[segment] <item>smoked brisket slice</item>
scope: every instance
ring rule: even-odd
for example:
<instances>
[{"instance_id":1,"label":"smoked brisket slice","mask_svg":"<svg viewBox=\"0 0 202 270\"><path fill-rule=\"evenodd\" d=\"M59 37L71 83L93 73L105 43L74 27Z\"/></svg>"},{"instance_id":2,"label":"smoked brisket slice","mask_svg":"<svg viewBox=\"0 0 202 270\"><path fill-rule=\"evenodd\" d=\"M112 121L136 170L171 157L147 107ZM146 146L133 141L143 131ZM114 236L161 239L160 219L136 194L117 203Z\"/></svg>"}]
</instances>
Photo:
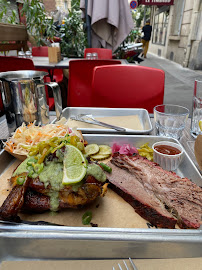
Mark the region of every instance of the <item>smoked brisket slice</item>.
<instances>
[{"instance_id":1,"label":"smoked brisket slice","mask_svg":"<svg viewBox=\"0 0 202 270\"><path fill-rule=\"evenodd\" d=\"M202 214L202 189L187 178L181 178L174 173L163 170L160 166L138 155L136 156L129 157L125 155L114 154L113 159L107 164L112 167L112 173L107 175L110 183L110 186L113 190L134 207L135 211L141 216L156 226L163 228L174 228L176 223L178 224L180 228L199 228Z\"/></svg>"}]
</instances>

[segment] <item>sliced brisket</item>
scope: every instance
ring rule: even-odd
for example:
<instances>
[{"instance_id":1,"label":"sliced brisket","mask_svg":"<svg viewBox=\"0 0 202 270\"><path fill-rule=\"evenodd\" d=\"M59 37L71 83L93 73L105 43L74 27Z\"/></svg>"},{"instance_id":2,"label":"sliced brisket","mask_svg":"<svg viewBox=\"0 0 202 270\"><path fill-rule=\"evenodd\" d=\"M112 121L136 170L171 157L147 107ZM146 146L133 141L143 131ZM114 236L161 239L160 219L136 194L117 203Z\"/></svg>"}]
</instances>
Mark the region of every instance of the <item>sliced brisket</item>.
<instances>
[{"instance_id":1,"label":"sliced brisket","mask_svg":"<svg viewBox=\"0 0 202 270\"><path fill-rule=\"evenodd\" d=\"M135 211L154 225L163 228L174 228L176 223L178 224L180 228L199 228L202 214L202 189L188 179L186 178L181 178L174 173L163 170L160 166L138 155L137 156L129 157L125 155L115 154L109 164L112 168L112 173L107 175L111 188L121 196L134 207Z\"/></svg>"}]
</instances>

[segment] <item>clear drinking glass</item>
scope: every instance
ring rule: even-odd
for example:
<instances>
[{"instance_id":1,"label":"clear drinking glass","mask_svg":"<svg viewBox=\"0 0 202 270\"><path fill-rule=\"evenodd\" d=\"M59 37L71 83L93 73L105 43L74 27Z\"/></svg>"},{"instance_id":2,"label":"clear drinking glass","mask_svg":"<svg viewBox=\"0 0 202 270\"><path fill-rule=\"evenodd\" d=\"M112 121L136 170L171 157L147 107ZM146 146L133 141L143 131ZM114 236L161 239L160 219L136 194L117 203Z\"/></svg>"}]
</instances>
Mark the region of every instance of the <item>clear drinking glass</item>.
<instances>
[{"instance_id":1,"label":"clear drinking glass","mask_svg":"<svg viewBox=\"0 0 202 270\"><path fill-rule=\"evenodd\" d=\"M26 58L32 58L32 52L30 51L26 51L25 54Z\"/></svg>"},{"instance_id":2,"label":"clear drinking glass","mask_svg":"<svg viewBox=\"0 0 202 270\"><path fill-rule=\"evenodd\" d=\"M176 139L180 139L182 135L183 130L184 130L189 114L189 110L187 108L177 105L161 104L163 105L157 105L154 109L154 116L156 132L157 135L162 136L171 137Z\"/></svg>"},{"instance_id":3,"label":"clear drinking glass","mask_svg":"<svg viewBox=\"0 0 202 270\"><path fill-rule=\"evenodd\" d=\"M92 58L90 59L97 60L98 59L98 55L95 51L93 54L92 52Z\"/></svg>"},{"instance_id":4,"label":"clear drinking glass","mask_svg":"<svg viewBox=\"0 0 202 270\"><path fill-rule=\"evenodd\" d=\"M191 129L190 131L192 136L195 138L200 134L202 134L202 81L196 80L195 79L194 91L192 103L192 107L191 122Z\"/></svg>"},{"instance_id":5,"label":"clear drinking glass","mask_svg":"<svg viewBox=\"0 0 202 270\"><path fill-rule=\"evenodd\" d=\"M87 53L86 55L86 59L91 60L92 58L92 54L91 53Z\"/></svg>"},{"instance_id":6,"label":"clear drinking glass","mask_svg":"<svg viewBox=\"0 0 202 270\"><path fill-rule=\"evenodd\" d=\"M19 51L18 53L18 57L22 58L26 58L24 51Z\"/></svg>"}]
</instances>

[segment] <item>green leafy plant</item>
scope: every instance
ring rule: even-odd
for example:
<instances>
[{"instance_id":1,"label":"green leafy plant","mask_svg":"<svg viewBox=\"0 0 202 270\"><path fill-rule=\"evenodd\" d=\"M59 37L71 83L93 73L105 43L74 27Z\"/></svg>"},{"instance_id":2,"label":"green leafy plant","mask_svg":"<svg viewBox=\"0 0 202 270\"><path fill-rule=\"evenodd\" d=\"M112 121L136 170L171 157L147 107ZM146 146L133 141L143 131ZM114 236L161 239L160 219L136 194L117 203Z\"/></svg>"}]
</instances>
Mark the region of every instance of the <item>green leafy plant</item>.
<instances>
[{"instance_id":1,"label":"green leafy plant","mask_svg":"<svg viewBox=\"0 0 202 270\"><path fill-rule=\"evenodd\" d=\"M69 12L68 17L65 21L65 23L61 29L60 28L60 33L63 35L61 43L61 53L68 57L82 57L84 53L84 50L87 44L87 39L85 34L83 30L83 23L81 17L81 12L79 8L79 2L78 0L76 1L72 1L72 8Z\"/></svg>"},{"instance_id":2,"label":"green leafy plant","mask_svg":"<svg viewBox=\"0 0 202 270\"><path fill-rule=\"evenodd\" d=\"M8 23L13 24L17 23L16 22L17 14L16 10L12 10L11 14L12 15L8 16L8 11L10 8L10 1L2 0L0 0L0 8L1 6L0 13L0 22Z\"/></svg>"},{"instance_id":3,"label":"green leafy plant","mask_svg":"<svg viewBox=\"0 0 202 270\"><path fill-rule=\"evenodd\" d=\"M26 15L26 24L28 32L31 36L33 36L37 44L37 46L44 45L46 44L46 38L50 39L53 38L54 32L53 19L47 19L47 15L43 4L40 0L24 0L24 2L22 10L22 15Z\"/></svg>"}]
</instances>

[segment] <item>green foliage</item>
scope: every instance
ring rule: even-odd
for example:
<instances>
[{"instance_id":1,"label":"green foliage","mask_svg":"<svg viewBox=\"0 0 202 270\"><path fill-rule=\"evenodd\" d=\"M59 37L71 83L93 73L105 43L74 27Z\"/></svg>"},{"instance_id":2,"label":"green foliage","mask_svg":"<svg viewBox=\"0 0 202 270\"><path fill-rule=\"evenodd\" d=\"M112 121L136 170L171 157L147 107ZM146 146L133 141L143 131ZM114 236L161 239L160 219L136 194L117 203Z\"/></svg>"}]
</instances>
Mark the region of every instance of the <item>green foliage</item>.
<instances>
[{"instance_id":1,"label":"green foliage","mask_svg":"<svg viewBox=\"0 0 202 270\"><path fill-rule=\"evenodd\" d=\"M34 37L37 44L37 46L44 45L45 42L44 37L45 36L52 39L54 34L53 19L48 20L47 17L43 3L39 0L24 0L24 2L22 10L22 15L26 15L26 21L27 29L30 35Z\"/></svg>"},{"instance_id":2,"label":"green foliage","mask_svg":"<svg viewBox=\"0 0 202 270\"><path fill-rule=\"evenodd\" d=\"M136 23L136 27L140 27L144 18L144 12L145 14L145 20L149 19L150 17L150 7L140 5L140 6L137 7L137 10L133 18L134 18L134 19Z\"/></svg>"},{"instance_id":3,"label":"green foliage","mask_svg":"<svg viewBox=\"0 0 202 270\"><path fill-rule=\"evenodd\" d=\"M80 0L71 0L71 5L72 9L79 11L80 9Z\"/></svg>"},{"instance_id":4,"label":"green foliage","mask_svg":"<svg viewBox=\"0 0 202 270\"><path fill-rule=\"evenodd\" d=\"M0 0L0 22L8 23L13 24L17 23L16 22L17 14L15 10L12 10L12 14L9 16L7 15L8 11L10 8L10 1L2 0Z\"/></svg>"},{"instance_id":5,"label":"green foliage","mask_svg":"<svg viewBox=\"0 0 202 270\"><path fill-rule=\"evenodd\" d=\"M83 23L81 17L81 12L79 8L79 0L75 0L77 1L72 1L72 8L69 12L68 17L65 21L65 23L61 29L60 32L64 35L62 39L61 46L61 53L68 57L83 57L84 50L87 44L87 39L85 34L83 30Z\"/></svg>"}]
</instances>

